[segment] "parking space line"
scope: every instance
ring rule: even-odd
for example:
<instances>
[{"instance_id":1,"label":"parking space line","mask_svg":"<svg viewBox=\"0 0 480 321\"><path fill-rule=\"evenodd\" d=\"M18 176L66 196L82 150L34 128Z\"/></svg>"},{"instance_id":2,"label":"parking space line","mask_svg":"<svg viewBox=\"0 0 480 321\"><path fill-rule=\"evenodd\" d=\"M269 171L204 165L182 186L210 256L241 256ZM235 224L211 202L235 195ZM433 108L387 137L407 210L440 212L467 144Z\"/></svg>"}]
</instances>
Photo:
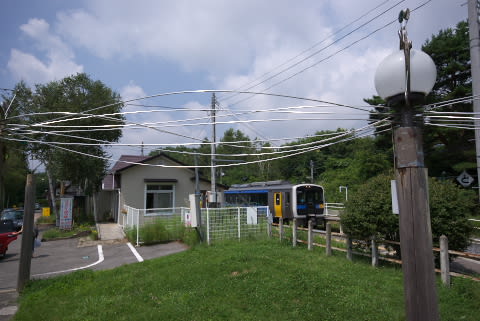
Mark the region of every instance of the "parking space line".
<instances>
[{"instance_id":1,"label":"parking space line","mask_svg":"<svg viewBox=\"0 0 480 321\"><path fill-rule=\"evenodd\" d=\"M104 261L104 258L102 245L97 245L99 259L95 262L89 265L83 267L75 268L70 269L61 271L50 272L38 274L33 275L33 277L38 276L42 276L54 274L64 273L71 272L79 270L86 269L90 267L94 266Z\"/></svg>"},{"instance_id":2,"label":"parking space line","mask_svg":"<svg viewBox=\"0 0 480 321\"><path fill-rule=\"evenodd\" d=\"M130 249L138 261L139 262L143 262L144 260L136 250L130 242L127 243L127 244Z\"/></svg>"}]
</instances>

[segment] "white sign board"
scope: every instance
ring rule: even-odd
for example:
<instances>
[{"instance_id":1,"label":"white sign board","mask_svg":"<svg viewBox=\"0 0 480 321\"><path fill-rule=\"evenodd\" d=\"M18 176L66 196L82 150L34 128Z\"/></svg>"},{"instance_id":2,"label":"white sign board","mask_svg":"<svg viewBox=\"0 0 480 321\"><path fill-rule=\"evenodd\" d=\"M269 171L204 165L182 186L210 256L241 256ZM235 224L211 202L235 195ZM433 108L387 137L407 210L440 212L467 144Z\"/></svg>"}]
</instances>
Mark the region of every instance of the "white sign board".
<instances>
[{"instance_id":1,"label":"white sign board","mask_svg":"<svg viewBox=\"0 0 480 321\"><path fill-rule=\"evenodd\" d=\"M70 198L61 198L60 216L60 220L59 225L60 229L70 229L72 228L73 220L73 198L69 197Z\"/></svg>"},{"instance_id":2,"label":"white sign board","mask_svg":"<svg viewBox=\"0 0 480 321\"><path fill-rule=\"evenodd\" d=\"M392 205L392 213L395 214L399 214L398 196L397 195L396 181L395 180L391 180L391 187Z\"/></svg>"},{"instance_id":3,"label":"white sign board","mask_svg":"<svg viewBox=\"0 0 480 321\"><path fill-rule=\"evenodd\" d=\"M247 207L247 224L252 225L256 225L258 224L257 219L257 208L255 207Z\"/></svg>"},{"instance_id":4,"label":"white sign board","mask_svg":"<svg viewBox=\"0 0 480 321\"><path fill-rule=\"evenodd\" d=\"M196 227L198 227L197 226L196 205L195 194L189 194L190 212L187 212L185 218L185 226Z\"/></svg>"},{"instance_id":5,"label":"white sign board","mask_svg":"<svg viewBox=\"0 0 480 321\"><path fill-rule=\"evenodd\" d=\"M463 187L467 187L471 185L475 179L464 170L457 178L457 180Z\"/></svg>"}]
</instances>

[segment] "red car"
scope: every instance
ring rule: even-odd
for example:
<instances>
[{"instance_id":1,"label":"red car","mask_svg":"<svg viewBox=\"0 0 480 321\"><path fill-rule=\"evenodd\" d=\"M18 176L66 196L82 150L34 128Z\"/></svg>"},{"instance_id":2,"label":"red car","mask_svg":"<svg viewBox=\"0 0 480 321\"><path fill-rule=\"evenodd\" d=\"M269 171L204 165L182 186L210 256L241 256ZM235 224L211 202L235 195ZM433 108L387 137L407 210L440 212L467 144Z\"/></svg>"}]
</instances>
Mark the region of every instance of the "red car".
<instances>
[{"instance_id":1,"label":"red car","mask_svg":"<svg viewBox=\"0 0 480 321\"><path fill-rule=\"evenodd\" d=\"M15 231L15 226L12 220L1 220L0 223L0 257L4 257L8 249L8 245L13 241L17 239L17 235L12 233L16 232Z\"/></svg>"}]
</instances>

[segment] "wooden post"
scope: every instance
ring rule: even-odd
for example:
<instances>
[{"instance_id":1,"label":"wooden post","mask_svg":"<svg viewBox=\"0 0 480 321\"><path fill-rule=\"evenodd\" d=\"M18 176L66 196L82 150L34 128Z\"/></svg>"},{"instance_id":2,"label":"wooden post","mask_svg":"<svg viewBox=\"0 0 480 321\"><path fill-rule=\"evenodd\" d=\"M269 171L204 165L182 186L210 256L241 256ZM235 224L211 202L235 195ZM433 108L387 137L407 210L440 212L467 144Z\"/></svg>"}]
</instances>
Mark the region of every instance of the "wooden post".
<instances>
[{"instance_id":1,"label":"wooden post","mask_svg":"<svg viewBox=\"0 0 480 321\"><path fill-rule=\"evenodd\" d=\"M310 219L308 222L308 250L313 250L313 221Z\"/></svg>"},{"instance_id":2,"label":"wooden post","mask_svg":"<svg viewBox=\"0 0 480 321\"><path fill-rule=\"evenodd\" d=\"M372 264L373 267L377 267L379 263L379 256L378 249L376 241L375 236L373 236L371 242L372 260L371 264Z\"/></svg>"},{"instance_id":3,"label":"wooden post","mask_svg":"<svg viewBox=\"0 0 480 321\"><path fill-rule=\"evenodd\" d=\"M353 250L352 239L349 237L347 237L347 259L351 261L353 261Z\"/></svg>"},{"instance_id":4,"label":"wooden post","mask_svg":"<svg viewBox=\"0 0 480 321\"><path fill-rule=\"evenodd\" d=\"M292 224L293 222L292 231L292 243L293 247L296 247L297 245L297 220L298 219L294 218Z\"/></svg>"},{"instance_id":5,"label":"wooden post","mask_svg":"<svg viewBox=\"0 0 480 321\"><path fill-rule=\"evenodd\" d=\"M281 242L283 239L284 228L283 225L283 218L279 218L279 238Z\"/></svg>"},{"instance_id":6,"label":"wooden post","mask_svg":"<svg viewBox=\"0 0 480 321\"><path fill-rule=\"evenodd\" d=\"M206 233L207 235L207 244L209 245L211 244L210 235L210 228L209 213L209 209L207 206L207 212L206 210L207 218L207 223L206 221L207 225L206 227L207 229Z\"/></svg>"},{"instance_id":7,"label":"wooden post","mask_svg":"<svg viewBox=\"0 0 480 321\"><path fill-rule=\"evenodd\" d=\"M440 238L440 256L441 274L442 283L448 287L450 286L450 266L448 250L448 238L444 235L443 234Z\"/></svg>"},{"instance_id":8,"label":"wooden post","mask_svg":"<svg viewBox=\"0 0 480 321\"><path fill-rule=\"evenodd\" d=\"M439 314L436 289L430 218L430 213L428 201L429 194L428 192L427 169L423 167L423 152L421 132L417 127L400 127L395 130L394 138L395 142L395 153L397 193L400 212L399 216L400 240L404 286L404 294L406 309L406 316L409 321L432 321L439 320Z\"/></svg>"},{"instance_id":9,"label":"wooden post","mask_svg":"<svg viewBox=\"0 0 480 321\"><path fill-rule=\"evenodd\" d=\"M272 222L270 218L268 218L267 225L267 232L268 238L271 238L272 236Z\"/></svg>"},{"instance_id":10,"label":"wooden post","mask_svg":"<svg viewBox=\"0 0 480 321\"><path fill-rule=\"evenodd\" d=\"M238 235L238 239L241 240L241 223L240 208L237 208L237 221Z\"/></svg>"},{"instance_id":11,"label":"wooden post","mask_svg":"<svg viewBox=\"0 0 480 321\"><path fill-rule=\"evenodd\" d=\"M328 222L326 224L326 254L327 256L331 256L332 255L331 240L331 224L332 223Z\"/></svg>"},{"instance_id":12,"label":"wooden post","mask_svg":"<svg viewBox=\"0 0 480 321\"><path fill-rule=\"evenodd\" d=\"M30 280L31 262L34 243L34 220L35 198L35 182L33 174L28 174L27 177L25 190L24 209L23 229L21 247L21 251L17 284L17 291L22 292L26 284Z\"/></svg>"}]
</instances>

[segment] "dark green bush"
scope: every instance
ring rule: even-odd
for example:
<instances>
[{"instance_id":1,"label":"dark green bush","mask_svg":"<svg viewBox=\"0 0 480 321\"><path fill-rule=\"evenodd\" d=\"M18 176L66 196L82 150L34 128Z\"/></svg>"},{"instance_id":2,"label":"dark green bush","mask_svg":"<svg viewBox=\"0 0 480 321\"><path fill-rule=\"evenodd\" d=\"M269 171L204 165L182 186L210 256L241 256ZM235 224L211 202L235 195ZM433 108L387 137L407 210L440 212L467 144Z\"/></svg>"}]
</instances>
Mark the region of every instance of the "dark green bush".
<instances>
[{"instance_id":1,"label":"dark green bush","mask_svg":"<svg viewBox=\"0 0 480 321\"><path fill-rule=\"evenodd\" d=\"M370 240L372 236L382 239L399 241L399 234L398 215L392 214L390 185L391 175L380 175L369 180L363 185L349 194L349 199L346 205L345 212L342 217L342 224L345 232L353 238L361 240ZM450 181L441 182L435 179L429 179L429 186L430 212L433 244L438 247L439 237L443 234L449 238L449 249L463 251L468 244L473 228L468 218L476 213L476 195L473 191L462 189Z\"/></svg>"}]
</instances>

